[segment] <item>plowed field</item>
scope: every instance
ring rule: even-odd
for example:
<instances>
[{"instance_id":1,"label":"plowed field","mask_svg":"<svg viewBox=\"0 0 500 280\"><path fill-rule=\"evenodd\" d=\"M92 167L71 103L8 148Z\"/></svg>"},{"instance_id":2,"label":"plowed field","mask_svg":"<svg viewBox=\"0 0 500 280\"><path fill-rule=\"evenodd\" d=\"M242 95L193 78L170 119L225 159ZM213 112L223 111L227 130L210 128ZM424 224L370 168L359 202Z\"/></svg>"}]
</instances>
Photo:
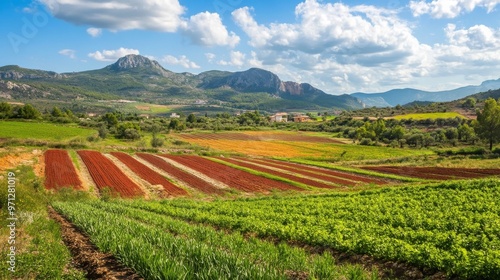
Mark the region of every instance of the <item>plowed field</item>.
<instances>
[{"instance_id":1,"label":"plowed field","mask_svg":"<svg viewBox=\"0 0 500 280\"><path fill-rule=\"evenodd\" d=\"M200 191L207 194L217 194L221 195L225 193L225 191L221 189L216 187L205 181L176 167L162 159L154 155L150 154L142 153L138 153L137 155L155 166L181 181L185 183L192 188Z\"/></svg>"},{"instance_id":2,"label":"plowed field","mask_svg":"<svg viewBox=\"0 0 500 280\"><path fill-rule=\"evenodd\" d=\"M324 188L331 189L339 186L324 183L320 182L310 179L297 176L265 167L257 165L250 163L248 163L233 159L224 158L219 160L221 160L240 166L252 169L260 172L264 172L270 174L284 178L318 188ZM355 184L354 182L339 179L338 181L328 180L324 180L330 182L334 184L351 186Z\"/></svg>"},{"instance_id":3,"label":"plowed field","mask_svg":"<svg viewBox=\"0 0 500 280\"><path fill-rule=\"evenodd\" d=\"M143 196L144 192L130 179L110 160L97 151L92 151L80 150L78 153L87 167L92 178L101 192L106 187L112 188L110 189L124 197L132 197Z\"/></svg>"},{"instance_id":4,"label":"plowed field","mask_svg":"<svg viewBox=\"0 0 500 280\"><path fill-rule=\"evenodd\" d=\"M83 190L82 183L79 178L74 166L66 150L47 150L44 155L45 161L45 187L48 189L52 189L57 190L64 187L72 187L76 189Z\"/></svg>"},{"instance_id":5,"label":"plowed field","mask_svg":"<svg viewBox=\"0 0 500 280\"><path fill-rule=\"evenodd\" d=\"M187 139L193 139L216 140L231 140L254 141L289 141L298 142L321 143L329 143L344 144L343 142L333 139L325 137L321 137L301 134L291 133L286 133L266 132L262 132L232 133L208 133L186 134L181 135L182 138Z\"/></svg>"},{"instance_id":6,"label":"plowed field","mask_svg":"<svg viewBox=\"0 0 500 280\"><path fill-rule=\"evenodd\" d=\"M313 177L325 180L336 180L336 178L347 179L351 181L366 183L373 183L379 185L387 184L386 181L375 178L361 176L345 172L338 171L318 168L304 165L286 162L274 160L260 159L246 159L247 161L262 164L266 164L270 166L277 167L286 170Z\"/></svg>"},{"instance_id":7,"label":"plowed field","mask_svg":"<svg viewBox=\"0 0 500 280\"><path fill-rule=\"evenodd\" d=\"M496 176L500 175L500 169L484 169L462 168L427 167L388 166L364 166L363 169L375 171L385 173L397 174L397 175L413 177L424 179L439 180L463 179L474 178L481 178L491 176Z\"/></svg>"},{"instance_id":8,"label":"plowed field","mask_svg":"<svg viewBox=\"0 0 500 280\"><path fill-rule=\"evenodd\" d=\"M246 192L268 192L274 189L283 190L302 190L302 189L285 183L269 179L242 171L198 156L185 156L161 155L202 173L207 176L226 184L231 187Z\"/></svg>"},{"instance_id":9,"label":"plowed field","mask_svg":"<svg viewBox=\"0 0 500 280\"><path fill-rule=\"evenodd\" d=\"M111 154L122 162L135 173L148 182L153 185L161 185L168 194L174 196L180 196L189 194L185 190L173 184L162 176L129 155L121 152L112 152Z\"/></svg>"}]
</instances>

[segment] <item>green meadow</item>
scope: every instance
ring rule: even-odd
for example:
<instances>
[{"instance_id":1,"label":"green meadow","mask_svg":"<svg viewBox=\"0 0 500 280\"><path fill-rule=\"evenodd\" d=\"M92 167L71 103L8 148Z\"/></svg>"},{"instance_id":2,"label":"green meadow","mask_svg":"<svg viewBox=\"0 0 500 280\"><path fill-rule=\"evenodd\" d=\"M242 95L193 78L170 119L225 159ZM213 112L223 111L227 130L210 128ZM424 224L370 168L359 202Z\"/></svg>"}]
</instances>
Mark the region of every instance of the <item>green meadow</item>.
<instances>
[{"instance_id":1,"label":"green meadow","mask_svg":"<svg viewBox=\"0 0 500 280\"><path fill-rule=\"evenodd\" d=\"M418 113L412 114L400 115L392 117L392 118L397 120L408 119L420 120L429 119L436 119L440 118L444 119L451 118L459 117L460 118L464 118L464 116L456 112L439 112L437 113Z\"/></svg>"},{"instance_id":2,"label":"green meadow","mask_svg":"<svg viewBox=\"0 0 500 280\"><path fill-rule=\"evenodd\" d=\"M0 124L0 138L15 138L28 139L51 140L64 140L76 137L86 137L95 133L95 131L87 129L65 125L58 125L49 123L31 122L2 121L1 121Z\"/></svg>"}]
</instances>

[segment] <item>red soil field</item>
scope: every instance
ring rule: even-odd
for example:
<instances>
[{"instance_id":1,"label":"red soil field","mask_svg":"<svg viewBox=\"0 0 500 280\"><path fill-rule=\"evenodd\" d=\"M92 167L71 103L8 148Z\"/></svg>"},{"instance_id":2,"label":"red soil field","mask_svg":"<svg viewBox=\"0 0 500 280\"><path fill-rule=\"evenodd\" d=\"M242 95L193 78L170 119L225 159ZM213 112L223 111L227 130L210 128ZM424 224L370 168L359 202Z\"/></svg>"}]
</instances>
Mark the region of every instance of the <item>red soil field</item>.
<instances>
[{"instance_id":1,"label":"red soil field","mask_svg":"<svg viewBox=\"0 0 500 280\"><path fill-rule=\"evenodd\" d=\"M221 195L225 193L225 191L219 188L215 187L209 183L174 166L162 159L158 157L151 154L141 153L137 153L137 157L138 156L152 164L158 168L162 170L193 188L207 194L216 194Z\"/></svg>"},{"instance_id":2,"label":"red soil field","mask_svg":"<svg viewBox=\"0 0 500 280\"><path fill-rule=\"evenodd\" d=\"M45 187L48 189L52 189L57 190L64 187L72 187L78 190L83 190L82 183L79 178L75 168L66 150L47 150L44 155L45 161Z\"/></svg>"},{"instance_id":3,"label":"red soil field","mask_svg":"<svg viewBox=\"0 0 500 280\"><path fill-rule=\"evenodd\" d=\"M115 165L114 163L99 152L95 151L80 150L78 153L87 167L91 176L101 192L106 187L110 187L112 191L114 191L124 197L128 198L140 196L144 196L144 192Z\"/></svg>"},{"instance_id":4,"label":"red soil field","mask_svg":"<svg viewBox=\"0 0 500 280\"><path fill-rule=\"evenodd\" d=\"M339 180L346 179L353 181L367 183L373 183L379 185L387 184L386 181L375 178L366 177L339 171L330 170L326 169L322 169L304 165L280 161L273 160L255 159L246 159L247 161L262 164L266 164L275 167L305 175L317 178L324 180L330 180L335 179ZM346 181L347 183L350 181Z\"/></svg>"},{"instance_id":5,"label":"red soil field","mask_svg":"<svg viewBox=\"0 0 500 280\"><path fill-rule=\"evenodd\" d=\"M223 164L217 163L199 156L184 156L162 155L164 157L168 158L195 170L205 175L221 182L233 188L246 192L268 192L274 189L283 190L303 190L303 189L281 182L269 179L232 168Z\"/></svg>"},{"instance_id":6,"label":"red soil field","mask_svg":"<svg viewBox=\"0 0 500 280\"><path fill-rule=\"evenodd\" d=\"M181 137L185 139L193 139L216 140L231 140L254 141L291 141L300 142L323 143L329 143L344 144L343 142L333 139L322 137L313 136L307 135L302 135L282 134L274 133L258 135L252 135L241 133L215 133L211 134L207 133L199 133L197 134L182 134Z\"/></svg>"},{"instance_id":7,"label":"red soil field","mask_svg":"<svg viewBox=\"0 0 500 280\"><path fill-rule=\"evenodd\" d=\"M274 170L264 167L249 163L242 162L237 160L225 158L219 158L221 160L240 166L252 169L258 171L263 172L284 178L318 188L326 188L328 189L337 188L338 186L331 185L305 178L296 176L286 173ZM331 178L327 178L326 181L333 181L331 182L340 185L342 184L352 186L356 183L340 179L338 180L343 182L341 183L331 180Z\"/></svg>"},{"instance_id":8,"label":"red soil field","mask_svg":"<svg viewBox=\"0 0 500 280\"><path fill-rule=\"evenodd\" d=\"M153 185L162 185L165 191L169 194L173 196L179 196L188 195L187 191L173 184L162 176L156 172L127 154L120 152L111 152L112 155L117 158L122 162L135 173L148 182Z\"/></svg>"},{"instance_id":9,"label":"red soil field","mask_svg":"<svg viewBox=\"0 0 500 280\"><path fill-rule=\"evenodd\" d=\"M365 169L379 172L395 174L405 176L414 177L423 179L442 180L458 179L473 178L481 178L489 176L500 175L500 169L484 169L462 168L455 168L433 167L409 167L405 166L401 167L397 166L367 166L363 167Z\"/></svg>"}]
</instances>

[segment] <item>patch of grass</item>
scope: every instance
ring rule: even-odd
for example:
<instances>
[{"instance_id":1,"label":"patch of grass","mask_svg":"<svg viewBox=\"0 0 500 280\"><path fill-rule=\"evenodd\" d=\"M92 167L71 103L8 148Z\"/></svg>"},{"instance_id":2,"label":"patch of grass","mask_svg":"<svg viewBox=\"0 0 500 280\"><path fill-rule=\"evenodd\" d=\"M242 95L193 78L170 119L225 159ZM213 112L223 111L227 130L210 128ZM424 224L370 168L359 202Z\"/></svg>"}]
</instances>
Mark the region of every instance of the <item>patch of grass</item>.
<instances>
[{"instance_id":1,"label":"patch of grass","mask_svg":"<svg viewBox=\"0 0 500 280\"><path fill-rule=\"evenodd\" d=\"M25 139L48 140L67 140L73 138L81 137L84 139L90 135L95 134L95 131L77 127L65 125L58 125L50 123L34 122L3 121L0 121L0 138L16 138Z\"/></svg>"},{"instance_id":2,"label":"patch of grass","mask_svg":"<svg viewBox=\"0 0 500 280\"><path fill-rule=\"evenodd\" d=\"M16 225L16 235L15 244L9 244L7 240L10 230L6 225L8 216L7 205L7 180L0 180L0 218L3 222L0 231L0 254L5 257L10 251L10 246L14 245L16 250L16 262L15 273L8 270L9 264L5 261L0 262L0 279L85 279L83 272L77 270L70 265L71 261L70 252L62 242L60 228L58 224L48 217L47 206L51 196L43 190L43 184L35 175L30 167L23 166L13 170L16 176L15 213L17 218Z\"/></svg>"},{"instance_id":3,"label":"patch of grass","mask_svg":"<svg viewBox=\"0 0 500 280\"><path fill-rule=\"evenodd\" d=\"M416 113L412 114L400 115L392 117L390 117L397 120L408 119L420 120L429 119L436 119L441 118L443 119L460 117L458 118L465 118L464 116L456 112L442 112L440 113Z\"/></svg>"}]
</instances>

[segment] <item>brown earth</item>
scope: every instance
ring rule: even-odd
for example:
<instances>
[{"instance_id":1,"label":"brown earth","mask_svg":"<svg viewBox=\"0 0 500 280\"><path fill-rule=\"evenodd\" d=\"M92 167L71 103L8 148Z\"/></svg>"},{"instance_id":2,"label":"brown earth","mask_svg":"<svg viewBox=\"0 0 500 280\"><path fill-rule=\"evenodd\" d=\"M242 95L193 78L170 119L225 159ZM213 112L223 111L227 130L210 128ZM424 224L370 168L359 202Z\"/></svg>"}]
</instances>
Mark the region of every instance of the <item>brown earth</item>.
<instances>
[{"instance_id":1,"label":"brown earth","mask_svg":"<svg viewBox=\"0 0 500 280\"><path fill-rule=\"evenodd\" d=\"M107 279L105 280L123 279L138 280L142 278L129 268L124 266L112 255L108 253L103 253L98 250L96 246L91 243L90 239L75 226L54 210L53 208L49 207L49 216L60 224L61 228L63 241L71 252L73 259L73 265L77 268L85 271L87 279Z\"/></svg>"}]
</instances>

